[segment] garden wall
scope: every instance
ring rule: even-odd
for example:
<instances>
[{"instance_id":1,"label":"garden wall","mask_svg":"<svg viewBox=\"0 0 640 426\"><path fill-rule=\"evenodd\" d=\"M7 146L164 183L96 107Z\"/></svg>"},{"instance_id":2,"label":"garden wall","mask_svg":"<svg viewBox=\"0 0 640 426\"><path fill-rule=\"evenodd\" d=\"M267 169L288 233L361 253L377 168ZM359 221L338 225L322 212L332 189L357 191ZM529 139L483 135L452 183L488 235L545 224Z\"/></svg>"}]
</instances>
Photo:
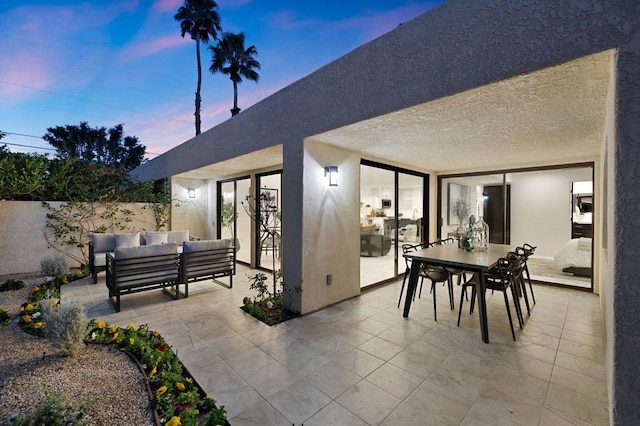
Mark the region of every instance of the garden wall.
<instances>
[{"instance_id":1,"label":"garden wall","mask_svg":"<svg viewBox=\"0 0 640 426\"><path fill-rule=\"evenodd\" d=\"M48 256L52 256L60 252L67 252L77 257L82 257L81 251L76 248L72 249L54 244L52 231L46 227L48 210L38 201L8 201L0 200L0 275L40 272L40 259ZM144 203L127 203L120 206L132 211L131 222L126 222L126 230L119 230L115 232L136 232L142 230L155 230L156 227L152 209L144 207L149 205ZM67 257L70 267L80 267L80 262L74 261L71 257ZM98 225L103 224L113 231L113 224L103 220L96 223ZM54 209L60 207L64 202L49 202ZM88 253L88 245L84 250Z\"/></svg>"}]
</instances>

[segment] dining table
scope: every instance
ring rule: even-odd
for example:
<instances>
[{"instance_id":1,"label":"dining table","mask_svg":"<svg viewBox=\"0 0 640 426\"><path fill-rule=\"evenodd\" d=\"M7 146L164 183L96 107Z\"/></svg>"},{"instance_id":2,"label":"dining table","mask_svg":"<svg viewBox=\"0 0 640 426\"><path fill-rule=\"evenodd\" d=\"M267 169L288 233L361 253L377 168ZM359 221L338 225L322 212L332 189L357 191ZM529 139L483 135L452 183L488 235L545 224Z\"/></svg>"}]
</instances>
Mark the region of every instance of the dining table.
<instances>
[{"instance_id":1,"label":"dining table","mask_svg":"<svg viewBox=\"0 0 640 426\"><path fill-rule=\"evenodd\" d=\"M461 248L456 244L440 244L423 249L407 253L403 255L411 261L411 266L404 308L403 317L408 317L415 291L418 283L420 268L424 265L445 267L461 269L471 273L477 273L479 277L478 283L477 302L482 339L484 343L489 343L489 337L485 293L485 272L496 266L499 259L506 257L508 253L515 250L515 246L500 244L489 244L486 251L467 251Z\"/></svg>"}]
</instances>

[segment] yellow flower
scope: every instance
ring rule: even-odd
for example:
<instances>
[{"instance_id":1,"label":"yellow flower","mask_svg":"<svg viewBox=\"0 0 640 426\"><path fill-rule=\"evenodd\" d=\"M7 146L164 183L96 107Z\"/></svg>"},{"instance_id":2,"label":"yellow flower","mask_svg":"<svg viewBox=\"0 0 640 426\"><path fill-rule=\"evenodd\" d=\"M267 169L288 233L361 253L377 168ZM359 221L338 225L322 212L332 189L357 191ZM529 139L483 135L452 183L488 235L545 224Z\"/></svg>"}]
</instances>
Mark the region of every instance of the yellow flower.
<instances>
[{"instance_id":1,"label":"yellow flower","mask_svg":"<svg viewBox=\"0 0 640 426\"><path fill-rule=\"evenodd\" d=\"M68 282L68 280L66 276L65 275L62 279L62 284L67 284Z\"/></svg>"},{"instance_id":2,"label":"yellow flower","mask_svg":"<svg viewBox=\"0 0 640 426\"><path fill-rule=\"evenodd\" d=\"M24 315L23 317L22 315L22 319L25 323L29 323L32 322L32 317L29 315Z\"/></svg>"},{"instance_id":3,"label":"yellow flower","mask_svg":"<svg viewBox=\"0 0 640 426\"><path fill-rule=\"evenodd\" d=\"M54 306L58 305L59 303L59 299L54 299L52 300L51 301L51 305Z\"/></svg>"},{"instance_id":4,"label":"yellow flower","mask_svg":"<svg viewBox=\"0 0 640 426\"><path fill-rule=\"evenodd\" d=\"M37 286L33 288L33 292L38 292L40 290L38 286Z\"/></svg>"},{"instance_id":5,"label":"yellow flower","mask_svg":"<svg viewBox=\"0 0 640 426\"><path fill-rule=\"evenodd\" d=\"M25 308L26 309L24 310L31 311L34 309L33 305L29 303Z\"/></svg>"},{"instance_id":6,"label":"yellow flower","mask_svg":"<svg viewBox=\"0 0 640 426\"><path fill-rule=\"evenodd\" d=\"M134 324L130 323L127 326L128 329L136 329L136 326Z\"/></svg>"},{"instance_id":7,"label":"yellow flower","mask_svg":"<svg viewBox=\"0 0 640 426\"><path fill-rule=\"evenodd\" d=\"M102 329L106 327L106 323L104 321L100 320L101 321L97 321L96 326L97 328Z\"/></svg>"},{"instance_id":8,"label":"yellow flower","mask_svg":"<svg viewBox=\"0 0 640 426\"><path fill-rule=\"evenodd\" d=\"M35 328L38 329L44 327L44 322L39 322L35 323Z\"/></svg>"},{"instance_id":9,"label":"yellow flower","mask_svg":"<svg viewBox=\"0 0 640 426\"><path fill-rule=\"evenodd\" d=\"M163 385L164 386L162 386L156 390L156 396L158 397L162 395L167 391L167 387Z\"/></svg>"},{"instance_id":10,"label":"yellow flower","mask_svg":"<svg viewBox=\"0 0 640 426\"><path fill-rule=\"evenodd\" d=\"M184 384L180 382L176 382L176 387L179 391L183 391L185 390L185 386Z\"/></svg>"},{"instance_id":11,"label":"yellow flower","mask_svg":"<svg viewBox=\"0 0 640 426\"><path fill-rule=\"evenodd\" d=\"M110 334L116 333L117 329L118 331L119 326L117 324L112 326L108 330Z\"/></svg>"},{"instance_id":12,"label":"yellow flower","mask_svg":"<svg viewBox=\"0 0 640 426\"><path fill-rule=\"evenodd\" d=\"M156 373L157 371L155 366L150 372L148 376L149 378L153 377Z\"/></svg>"},{"instance_id":13,"label":"yellow flower","mask_svg":"<svg viewBox=\"0 0 640 426\"><path fill-rule=\"evenodd\" d=\"M112 338L112 340L116 340L118 336L118 333L115 333Z\"/></svg>"},{"instance_id":14,"label":"yellow flower","mask_svg":"<svg viewBox=\"0 0 640 426\"><path fill-rule=\"evenodd\" d=\"M192 379L188 377L184 379L186 380L185 381L189 383L192 383Z\"/></svg>"},{"instance_id":15,"label":"yellow flower","mask_svg":"<svg viewBox=\"0 0 640 426\"><path fill-rule=\"evenodd\" d=\"M82 271L78 271L76 275L76 277L81 278L85 275L83 273Z\"/></svg>"},{"instance_id":16,"label":"yellow flower","mask_svg":"<svg viewBox=\"0 0 640 426\"><path fill-rule=\"evenodd\" d=\"M158 337L159 336L159 332L157 330L153 330L152 333L152 334L154 337Z\"/></svg>"},{"instance_id":17,"label":"yellow flower","mask_svg":"<svg viewBox=\"0 0 640 426\"><path fill-rule=\"evenodd\" d=\"M132 338L129 339L129 344L132 345L135 343L135 340Z\"/></svg>"},{"instance_id":18,"label":"yellow flower","mask_svg":"<svg viewBox=\"0 0 640 426\"><path fill-rule=\"evenodd\" d=\"M19 313L22 313L24 310L24 306L20 306L19 311Z\"/></svg>"},{"instance_id":19,"label":"yellow flower","mask_svg":"<svg viewBox=\"0 0 640 426\"><path fill-rule=\"evenodd\" d=\"M176 416L174 416L164 425L167 426L181 426L181 424L180 417Z\"/></svg>"}]
</instances>

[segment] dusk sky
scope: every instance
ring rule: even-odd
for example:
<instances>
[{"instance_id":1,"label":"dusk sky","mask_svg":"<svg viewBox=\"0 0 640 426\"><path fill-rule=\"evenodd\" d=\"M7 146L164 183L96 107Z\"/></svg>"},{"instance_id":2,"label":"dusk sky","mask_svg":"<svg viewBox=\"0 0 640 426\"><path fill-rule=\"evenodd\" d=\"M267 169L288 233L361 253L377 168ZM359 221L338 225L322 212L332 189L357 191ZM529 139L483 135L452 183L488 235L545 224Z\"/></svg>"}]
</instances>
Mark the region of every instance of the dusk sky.
<instances>
[{"instance_id":1,"label":"dusk sky","mask_svg":"<svg viewBox=\"0 0 640 426\"><path fill-rule=\"evenodd\" d=\"M7 143L11 152L55 152L10 144L48 148L52 147L40 138L48 128L87 121L91 127L111 127L122 122L126 135L137 136L152 158L194 136L194 95L197 79L195 42L187 36L181 38L179 24L173 17L184 0L100 0L96 1L2 0L0 6L0 131L8 134L0 143ZM295 1L270 0L218 0L223 31L246 32L246 47L255 44L261 66L259 82L245 81L239 86L239 108L245 109L361 45L438 5L444 1L399 0ZM201 48L203 73L202 92L202 132L230 118L233 96L232 82L223 74L210 74L211 53L205 45Z\"/></svg>"}]
</instances>

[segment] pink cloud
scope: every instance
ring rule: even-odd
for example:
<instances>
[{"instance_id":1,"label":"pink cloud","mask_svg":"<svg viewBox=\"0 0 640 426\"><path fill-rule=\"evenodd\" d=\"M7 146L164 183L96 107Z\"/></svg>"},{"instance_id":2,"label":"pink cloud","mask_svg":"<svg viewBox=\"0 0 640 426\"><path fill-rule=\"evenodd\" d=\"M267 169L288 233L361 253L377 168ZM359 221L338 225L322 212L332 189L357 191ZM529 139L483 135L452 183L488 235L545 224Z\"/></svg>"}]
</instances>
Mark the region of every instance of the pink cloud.
<instances>
[{"instance_id":1,"label":"pink cloud","mask_svg":"<svg viewBox=\"0 0 640 426\"><path fill-rule=\"evenodd\" d=\"M47 87L53 80L49 74L47 68L47 62L45 58L34 54L26 53L22 53L11 57L0 57L0 94L14 97L23 98L29 97L29 88L40 89Z\"/></svg>"},{"instance_id":2,"label":"pink cloud","mask_svg":"<svg viewBox=\"0 0 640 426\"><path fill-rule=\"evenodd\" d=\"M135 42L126 47L121 53L120 55L122 59L139 59L180 45L184 43L193 43L189 38L183 38L178 35L173 35L165 36L154 39Z\"/></svg>"},{"instance_id":3,"label":"pink cloud","mask_svg":"<svg viewBox=\"0 0 640 426\"><path fill-rule=\"evenodd\" d=\"M184 4L184 0L155 0L155 1L152 7L152 10L163 13L168 12L177 12L178 8Z\"/></svg>"}]
</instances>

